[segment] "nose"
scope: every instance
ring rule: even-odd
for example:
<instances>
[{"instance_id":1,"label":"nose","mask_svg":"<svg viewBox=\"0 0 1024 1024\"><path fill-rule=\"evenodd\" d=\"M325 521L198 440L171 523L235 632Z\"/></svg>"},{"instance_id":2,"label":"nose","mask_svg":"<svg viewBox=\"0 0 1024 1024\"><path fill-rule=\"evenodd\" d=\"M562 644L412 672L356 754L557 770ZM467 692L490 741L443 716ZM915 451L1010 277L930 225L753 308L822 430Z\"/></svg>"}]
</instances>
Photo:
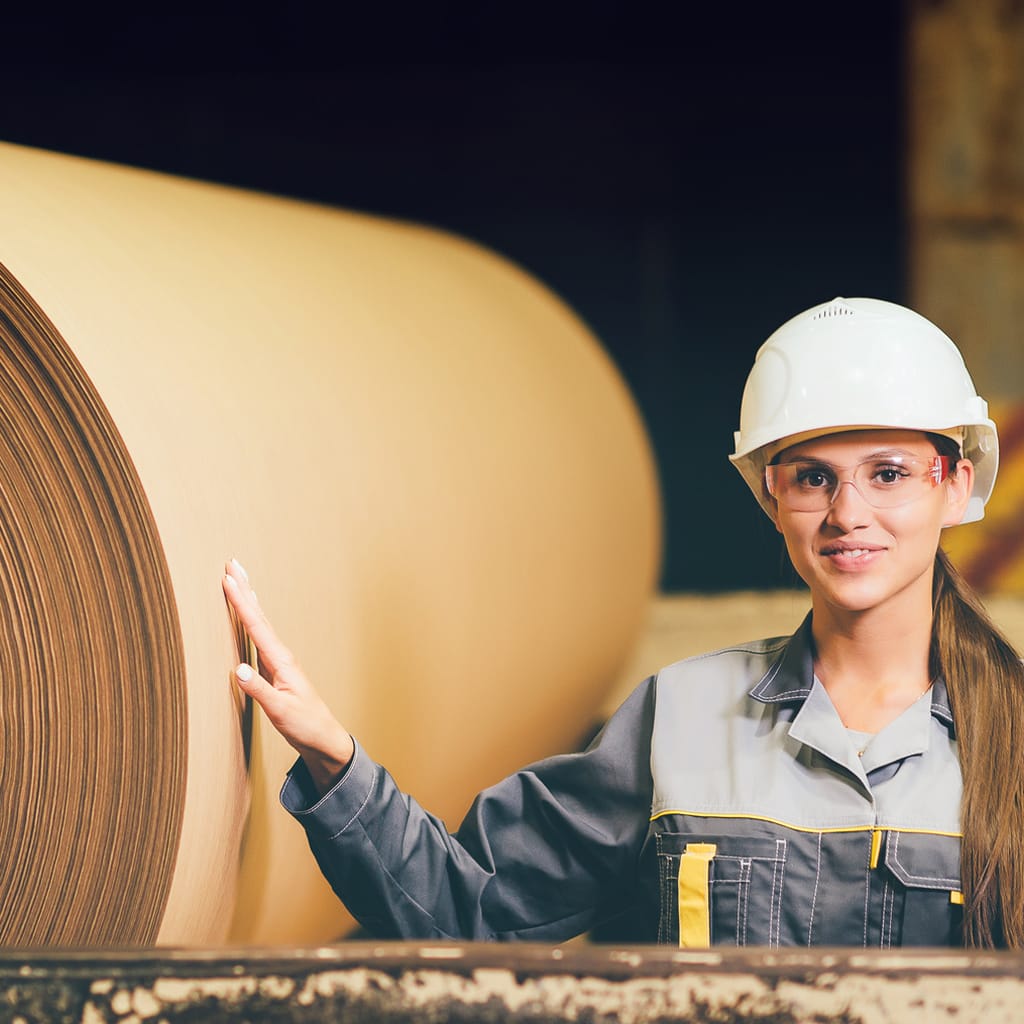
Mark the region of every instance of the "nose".
<instances>
[{"instance_id":1,"label":"nose","mask_svg":"<svg viewBox=\"0 0 1024 1024\"><path fill-rule=\"evenodd\" d=\"M838 482L825 521L845 533L868 523L872 513L871 507L861 494L853 480L843 480Z\"/></svg>"}]
</instances>

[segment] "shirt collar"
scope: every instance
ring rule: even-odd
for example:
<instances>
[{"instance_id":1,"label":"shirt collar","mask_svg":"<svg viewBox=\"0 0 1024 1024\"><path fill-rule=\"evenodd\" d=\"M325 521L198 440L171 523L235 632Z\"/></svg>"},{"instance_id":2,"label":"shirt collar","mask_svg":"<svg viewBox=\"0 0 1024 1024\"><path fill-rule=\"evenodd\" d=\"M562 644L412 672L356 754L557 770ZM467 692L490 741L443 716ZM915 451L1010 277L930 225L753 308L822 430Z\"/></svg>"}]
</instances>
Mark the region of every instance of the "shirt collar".
<instances>
[{"instance_id":1,"label":"shirt collar","mask_svg":"<svg viewBox=\"0 0 1024 1024\"><path fill-rule=\"evenodd\" d=\"M810 694L814 683L813 661L814 651L811 629L812 613L809 612L772 665L750 692L750 696L762 703L804 703ZM931 715L945 724L955 736L955 728L946 685L942 677L937 677L932 681L931 694Z\"/></svg>"}]
</instances>

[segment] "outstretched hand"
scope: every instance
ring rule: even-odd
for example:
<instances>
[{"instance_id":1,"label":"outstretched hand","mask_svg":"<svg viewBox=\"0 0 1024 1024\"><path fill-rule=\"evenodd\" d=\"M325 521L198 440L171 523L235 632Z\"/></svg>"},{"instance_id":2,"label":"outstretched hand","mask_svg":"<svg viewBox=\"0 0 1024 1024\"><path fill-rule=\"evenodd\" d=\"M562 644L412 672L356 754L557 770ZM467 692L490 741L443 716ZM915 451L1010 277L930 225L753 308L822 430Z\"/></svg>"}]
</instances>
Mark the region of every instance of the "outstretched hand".
<instances>
[{"instance_id":1,"label":"outstretched hand","mask_svg":"<svg viewBox=\"0 0 1024 1024\"><path fill-rule=\"evenodd\" d=\"M271 723L303 759L315 784L321 793L329 789L354 755L354 744L350 735L339 723L306 677L291 652L280 640L261 609L244 570L236 560L226 564L222 583L226 598L258 652L258 666L239 665L234 672L238 686L258 703Z\"/></svg>"}]
</instances>

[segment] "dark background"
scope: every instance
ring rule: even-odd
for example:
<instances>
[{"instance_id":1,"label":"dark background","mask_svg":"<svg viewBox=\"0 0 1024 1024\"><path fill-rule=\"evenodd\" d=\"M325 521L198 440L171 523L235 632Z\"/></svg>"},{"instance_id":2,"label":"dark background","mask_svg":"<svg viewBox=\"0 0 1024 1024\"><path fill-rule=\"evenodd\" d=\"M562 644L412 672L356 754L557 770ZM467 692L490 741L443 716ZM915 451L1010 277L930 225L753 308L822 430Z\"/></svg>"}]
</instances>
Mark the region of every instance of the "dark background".
<instances>
[{"instance_id":1,"label":"dark background","mask_svg":"<svg viewBox=\"0 0 1024 1024\"><path fill-rule=\"evenodd\" d=\"M133 15L101 21L93 10L54 21L54 15L6 14L0 84L0 139L425 222L464 234L514 259L562 295L600 336L637 398L656 450L664 496L666 540L662 586L670 590L710 590L789 585L774 532L727 461L746 372L758 345L778 324L806 307L844 293L904 301L903 147L903 9L898 0L864 0L856 4L723 4L712 11L684 2L630 5L597 1L587 4L446 4L322 10L297 6L271 17L240 10L196 15Z\"/></svg>"}]
</instances>

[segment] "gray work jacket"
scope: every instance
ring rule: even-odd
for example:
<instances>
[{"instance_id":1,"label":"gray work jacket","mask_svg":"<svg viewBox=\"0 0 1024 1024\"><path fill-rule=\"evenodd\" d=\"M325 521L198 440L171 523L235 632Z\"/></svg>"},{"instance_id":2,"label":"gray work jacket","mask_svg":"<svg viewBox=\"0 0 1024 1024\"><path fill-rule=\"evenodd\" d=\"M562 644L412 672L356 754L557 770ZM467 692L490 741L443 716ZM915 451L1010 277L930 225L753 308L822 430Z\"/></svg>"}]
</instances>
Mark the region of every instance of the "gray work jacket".
<instances>
[{"instance_id":1,"label":"gray work jacket","mask_svg":"<svg viewBox=\"0 0 1024 1024\"><path fill-rule=\"evenodd\" d=\"M489 939L559 942L596 927L605 938L678 944L895 946L959 944L962 913L959 873L961 779L952 718L942 680L859 752L813 672L809 617L792 637L757 641L676 663L639 685L585 752L538 761L480 794L455 835L398 788L389 774L359 747L346 773L319 799L300 760L281 789L282 803L303 825L319 865L341 900L368 931L379 937Z\"/></svg>"}]
</instances>

